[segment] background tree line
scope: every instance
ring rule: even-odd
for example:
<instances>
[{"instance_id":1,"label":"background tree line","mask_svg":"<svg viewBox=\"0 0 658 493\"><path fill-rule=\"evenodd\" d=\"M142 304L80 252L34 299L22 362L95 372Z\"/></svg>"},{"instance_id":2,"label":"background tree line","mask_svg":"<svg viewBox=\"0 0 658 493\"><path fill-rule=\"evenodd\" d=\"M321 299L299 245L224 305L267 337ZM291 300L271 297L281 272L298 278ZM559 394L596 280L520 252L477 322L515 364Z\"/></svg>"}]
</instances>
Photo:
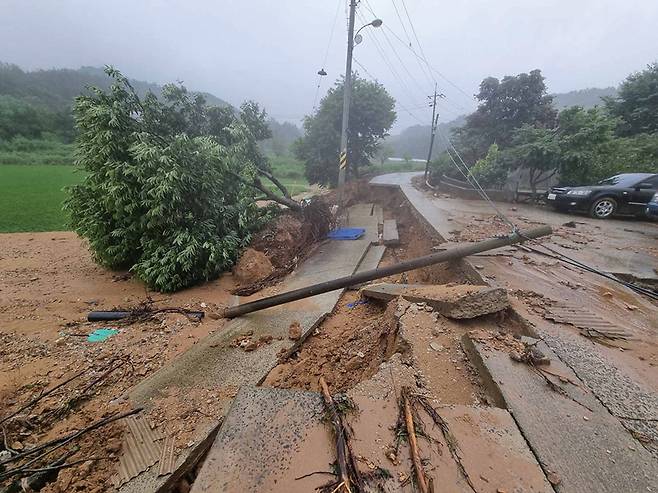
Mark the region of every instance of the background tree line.
<instances>
[{"instance_id":1,"label":"background tree line","mask_svg":"<svg viewBox=\"0 0 658 493\"><path fill-rule=\"evenodd\" d=\"M604 96L599 106L586 109L581 106L568 107L560 111L556 109L553 96L547 93L544 79L539 70L499 79L491 77L482 81L477 97L479 104L475 112L467 116L465 124L453 130L455 146L475 177L486 187L500 188L505 185L509 172L522 168L527 170L531 189L535 190L553 176L558 176L561 184L571 185L591 183L621 172L658 172L658 64L654 63L642 71L629 75L619 88L616 96ZM464 179L448 153L444 152L433 164L433 180L443 175Z\"/></svg>"},{"instance_id":2,"label":"background tree line","mask_svg":"<svg viewBox=\"0 0 658 493\"><path fill-rule=\"evenodd\" d=\"M76 131L73 108L75 98L81 94L89 94L88 87L94 87L108 91L114 81L101 68L85 67L78 69L58 69L26 71L13 64L0 63L0 164L73 164L73 142L76 136ZM267 124L272 135L258 144L266 153L280 156L289 155L291 143L301 135L299 128L293 124L269 118ZM139 98L152 93L162 98L163 86L133 79L128 80ZM208 105L224 108L232 108L235 113L239 113L239 108L234 108L227 102L210 93L196 92L203 97Z\"/></svg>"}]
</instances>

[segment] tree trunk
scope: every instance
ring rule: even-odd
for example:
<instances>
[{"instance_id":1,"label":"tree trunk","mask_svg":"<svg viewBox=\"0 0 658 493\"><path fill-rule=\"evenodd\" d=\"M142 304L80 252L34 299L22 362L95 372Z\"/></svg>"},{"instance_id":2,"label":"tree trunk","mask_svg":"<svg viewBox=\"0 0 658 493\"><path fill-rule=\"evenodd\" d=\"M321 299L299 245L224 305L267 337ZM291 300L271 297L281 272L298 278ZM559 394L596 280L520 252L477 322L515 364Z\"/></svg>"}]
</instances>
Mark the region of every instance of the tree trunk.
<instances>
[{"instance_id":1,"label":"tree trunk","mask_svg":"<svg viewBox=\"0 0 658 493\"><path fill-rule=\"evenodd\" d=\"M287 198L291 198L290 194L285 186L273 175L269 172L265 170L259 168L258 172L271 181L283 194Z\"/></svg>"}]
</instances>

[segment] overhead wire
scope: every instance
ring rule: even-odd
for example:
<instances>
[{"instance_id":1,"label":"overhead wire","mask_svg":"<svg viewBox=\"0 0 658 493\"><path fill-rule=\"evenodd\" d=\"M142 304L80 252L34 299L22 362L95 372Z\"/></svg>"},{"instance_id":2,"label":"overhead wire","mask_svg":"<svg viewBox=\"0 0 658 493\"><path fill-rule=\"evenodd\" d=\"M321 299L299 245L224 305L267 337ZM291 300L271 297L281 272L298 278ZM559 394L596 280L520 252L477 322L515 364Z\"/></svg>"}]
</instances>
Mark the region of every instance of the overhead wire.
<instances>
[{"instance_id":1,"label":"overhead wire","mask_svg":"<svg viewBox=\"0 0 658 493\"><path fill-rule=\"evenodd\" d=\"M459 93L467 98L469 102L473 102L474 96L468 94L460 87L446 76L440 71L430 64L424 53L420 54L415 50L412 45L407 44L397 33L386 24L383 24L383 29L387 31L417 58L426 64L426 65L430 71L435 73L458 91ZM418 37L410 17L406 8L406 4L403 4L407 15L411 23L412 30L419 46L419 51L422 51L422 47L418 41ZM373 9L368 0L364 0L364 4L371 14L377 17ZM432 79L436 82L436 80L432 75Z\"/></svg>"},{"instance_id":2,"label":"overhead wire","mask_svg":"<svg viewBox=\"0 0 658 493\"><path fill-rule=\"evenodd\" d=\"M395 104L417 121L423 124L423 121L408 108L404 105L396 98ZM377 78L373 76L363 64L359 62L355 56L353 59L356 64L373 80L377 80Z\"/></svg>"},{"instance_id":3,"label":"overhead wire","mask_svg":"<svg viewBox=\"0 0 658 493\"><path fill-rule=\"evenodd\" d=\"M321 68L323 69L326 65L331 45L334 35L341 4L345 1L343 0L338 0L335 12L331 30L329 39L326 48ZM316 109L317 101L323 77L322 75L318 74L318 79L314 99L312 110L312 113L314 113Z\"/></svg>"},{"instance_id":4,"label":"overhead wire","mask_svg":"<svg viewBox=\"0 0 658 493\"><path fill-rule=\"evenodd\" d=\"M375 48L385 65L391 73L400 86L400 87L405 94L407 100L412 101L412 105L420 106L417 103L413 103L414 99L413 92L401 76L386 54L377 38L373 36L372 38ZM357 10L357 15L361 21L365 23L365 20Z\"/></svg>"},{"instance_id":5,"label":"overhead wire","mask_svg":"<svg viewBox=\"0 0 658 493\"><path fill-rule=\"evenodd\" d=\"M403 21L398 8L394 0L390 0L393 6L406 38L410 46L412 46L412 42L410 37L407 31L404 21ZM432 76L427 70L421 61L418 57L414 57L419 66L421 71L428 80L430 85L436 84L436 80Z\"/></svg>"},{"instance_id":6,"label":"overhead wire","mask_svg":"<svg viewBox=\"0 0 658 493\"><path fill-rule=\"evenodd\" d=\"M536 239L535 240L525 237L526 241L532 242L551 253L541 251L526 244L524 247L535 253L543 255L576 267L588 272L598 275L607 279L625 286L638 293L649 297L658 301L658 293L633 283L620 279L613 275L582 262L556 250L542 243ZM516 224L497 207L467 167L461 156L448 137L439 129L440 136L446 140L448 145L446 152L453 163L460 173L484 200L489 204L499 217L507 223L512 229L512 233L523 235ZM452 156L451 149L461 162L461 166Z\"/></svg>"},{"instance_id":7,"label":"overhead wire","mask_svg":"<svg viewBox=\"0 0 658 493\"><path fill-rule=\"evenodd\" d=\"M423 94L423 99L425 96L427 91L423 88L409 70L392 43L385 30L381 30L381 33L397 59L400 65L404 70L412 82L415 83L421 94ZM364 0L366 7L375 18L379 18L374 12L368 1L369 0ZM373 30L373 39L377 38L379 33ZM363 19L362 15L360 19Z\"/></svg>"}]
</instances>

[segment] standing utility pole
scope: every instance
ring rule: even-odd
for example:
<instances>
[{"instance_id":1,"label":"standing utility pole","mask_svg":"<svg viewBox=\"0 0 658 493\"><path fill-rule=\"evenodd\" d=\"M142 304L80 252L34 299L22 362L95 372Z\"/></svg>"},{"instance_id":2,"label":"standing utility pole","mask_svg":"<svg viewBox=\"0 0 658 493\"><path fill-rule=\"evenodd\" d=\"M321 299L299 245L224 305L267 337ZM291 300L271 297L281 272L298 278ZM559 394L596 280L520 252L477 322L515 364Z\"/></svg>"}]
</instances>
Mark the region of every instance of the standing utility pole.
<instances>
[{"instance_id":1,"label":"standing utility pole","mask_svg":"<svg viewBox=\"0 0 658 493\"><path fill-rule=\"evenodd\" d=\"M437 101L437 96L443 97L443 95L437 95L437 87L435 82L435 88L433 96L433 100L430 105L433 109L431 124L431 133L429 150L425 169L424 178L426 182L428 178L429 166L431 159L433 147L436 131L438 119L439 116L436 111ZM428 97L432 98L431 96Z\"/></svg>"},{"instance_id":2,"label":"standing utility pole","mask_svg":"<svg viewBox=\"0 0 658 493\"><path fill-rule=\"evenodd\" d=\"M344 186L348 164L347 157L347 147L350 103L352 88L352 56L354 44L354 33L355 13L357 0L350 0L350 5L348 31L348 38L346 66L344 85L344 92L340 148L338 186L338 190L339 204L341 201L341 190Z\"/></svg>"}]
</instances>

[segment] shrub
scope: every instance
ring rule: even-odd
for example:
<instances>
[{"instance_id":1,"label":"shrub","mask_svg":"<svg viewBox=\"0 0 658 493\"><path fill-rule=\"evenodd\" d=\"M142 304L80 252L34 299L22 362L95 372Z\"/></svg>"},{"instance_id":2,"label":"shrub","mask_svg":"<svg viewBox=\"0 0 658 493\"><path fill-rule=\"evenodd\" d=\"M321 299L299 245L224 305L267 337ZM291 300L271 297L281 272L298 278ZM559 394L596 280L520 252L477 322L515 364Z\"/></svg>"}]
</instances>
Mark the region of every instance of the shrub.
<instances>
[{"instance_id":1,"label":"shrub","mask_svg":"<svg viewBox=\"0 0 658 493\"><path fill-rule=\"evenodd\" d=\"M97 261L110 268L129 268L151 288L168 293L215 277L232 266L242 248L248 243L251 233L267 219L267 213L255 207L253 182L259 173L253 162L254 137L243 122L229 119L213 134L204 123L218 123L209 117L209 110L200 96L193 97L181 86L167 86L161 99L151 94L140 100L120 72L108 69L115 82L106 93L98 89L76 99L75 114L79 135L76 145L76 164L85 170L86 177L82 184L72 187L66 206L70 211L73 229L88 240Z\"/></svg>"}]
</instances>

